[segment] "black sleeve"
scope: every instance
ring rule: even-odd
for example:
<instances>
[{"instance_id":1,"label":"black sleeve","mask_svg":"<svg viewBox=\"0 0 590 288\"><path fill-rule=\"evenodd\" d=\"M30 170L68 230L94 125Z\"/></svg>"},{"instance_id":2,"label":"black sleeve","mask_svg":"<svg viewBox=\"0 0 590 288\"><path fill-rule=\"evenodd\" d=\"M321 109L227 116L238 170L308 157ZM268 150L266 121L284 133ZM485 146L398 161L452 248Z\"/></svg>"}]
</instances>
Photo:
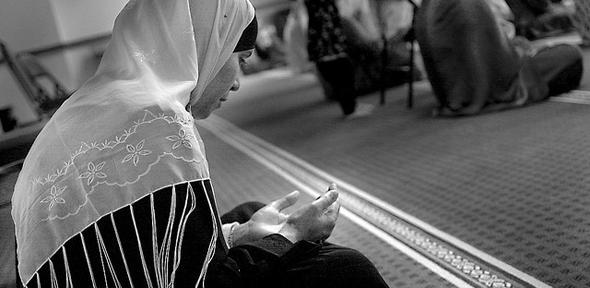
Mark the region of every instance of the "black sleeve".
<instances>
[{"instance_id":1,"label":"black sleeve","mask_svg":"<svg viewBox=\"0 0 590 288\"><path fill-rule=\"evenodd\" d=\"M224 259L212 262L207 273L207 287L220 288L232 287L236 288L249 287L269 287L276 286L277 277L288 264L313 255L319 250L320 246L314 243L306 241L300 241L294 244L281 235L277 234L273 234L254 242L232 248Z\"/></svg>"},{"instance_id":2,"label":"black sleeve","mask_svg":"<svg viewBox=\"0 0 590 288\"><path fill-rule=\"evenodd\" d=\"M547 12L549 8L549 1L547 0L526 0L524 1L533 12L538 15Z\"/></svg>"}]
</instances>

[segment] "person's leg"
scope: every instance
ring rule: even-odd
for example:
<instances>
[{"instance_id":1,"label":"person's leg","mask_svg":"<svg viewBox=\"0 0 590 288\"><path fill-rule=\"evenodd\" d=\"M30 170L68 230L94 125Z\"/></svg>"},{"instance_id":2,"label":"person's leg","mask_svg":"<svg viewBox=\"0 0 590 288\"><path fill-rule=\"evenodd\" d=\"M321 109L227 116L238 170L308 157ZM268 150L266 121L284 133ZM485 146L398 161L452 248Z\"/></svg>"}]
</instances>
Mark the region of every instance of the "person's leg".
<instances>
[{"instance_id":1,"label":"person's leg","mask_svg":"<svg viewBox=\"0 0 590 288\"><path fill-rule=\"evenodd\" d=\"M319 72L323 78L329 85L332 89L332 95L339 103L344 115L348 115L354 112L356 107L356 95L354 85L354 68L348 58L343 57L328 61L321 61L316 64Z\"/></svg>"},{"instance_id":2,"label":"person's leg","mask_svg":"<svg viewBox=\"0 0 590 288\"><path fill-rule=\"evenodd\" d=\"M294 263L286 263L284 274L279 277L282 281L279 287L292 288L314 288L337 287L341 288L352 287L375 288L388 287L372 262L359 252L353 249L343 247L329 243L323 243L318 252L308 256ZM266 205L259 202L247 202L237 206L227 213L221 216L222 223L230 223L235 222L246 223L255 212Z\"/></svg>"},{"instance_id":3,"label":"person's leg","mask_svg":"<svg viewBox=\"0 0 590 288\"><path fill-rule=\"evenodd\" d=\"M282 280L278 287L287 288L315 288L336 287L343 288L352 287L375 288L388 287L372 262L362 254L356 250L328 243L324 243L315 256L308 257L295 263L290 263L286 264L286 270L281 278Z\"/></svg>"},{"instance_id":4,"label":"person's leg","mask_svg":"<svg viewBox=\"0 0 590 288\"><path fill-rule=\"evenodd\" d=\"M549 95L556 95L574 89L579 86L583 72L583 57L579 48L571 45L564 44L542 49L531 59L536 69L542 78L549 86Z\"/></svg>"}]
</instances>

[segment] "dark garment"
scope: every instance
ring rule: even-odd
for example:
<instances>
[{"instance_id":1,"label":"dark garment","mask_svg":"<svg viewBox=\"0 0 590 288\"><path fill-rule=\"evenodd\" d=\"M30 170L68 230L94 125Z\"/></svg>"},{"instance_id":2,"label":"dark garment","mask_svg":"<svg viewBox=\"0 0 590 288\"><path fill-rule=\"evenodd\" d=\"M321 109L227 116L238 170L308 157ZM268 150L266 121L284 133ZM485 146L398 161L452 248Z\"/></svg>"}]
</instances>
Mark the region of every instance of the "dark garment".
<instances>
[{"instance_id":1,"label":"dark garment","mask_svg":"<svg viewBox=\"0 0 590 288\"><path fill-rule=\"evenodd\" d=\"M514 10L521 11L525 11L533 15L538 16L544 13L548 12L551 2L547 0L506 0L507 4L508 4L514 12Z\"/></svg>"},{"instance_id":2,"label":"dark garment","mask_svg":"<svg viewBox=\"0 0 590 288\"><path fill-rule=\"evenodd\" d=\"M363 255L355 250L328 243L318 244L303 241L297 243L293 248L281 257L280 263L281 267L280 271L274 276L266 275L274 279L269 287L300 288L309 288L342 287L346 288L369 287L388 287L373 264ZM223 223L237 222L246 223L256 211L265 205L259 202L249 202L238 206L221 217ZM253 287L265 287L258 284ZM238 254L230 252L230 256ZM209 285L207 287L219 287Z\"/></svg>"},{"instance_id":3,"label":"dark garment","mask_svg":"<svg viewBox=\"0 0 590 288\"><path fill-rule=\"evenodd\" d=\"M489 6L484 0L424 0L417 14L416 23L416 36L420 45L425 67L435 95L439 102L439 112L444 115L468 115L520 106L546 99L549 95L549 83L559 77L563 87L573 88L579 84L581 73L577 74L569 67L580 62L582 56L579 49L570 46L545 48L531 58L526 52L518 53L516 48L500 30ZM560 73L567 71L567 77Z\"/></svg>"},{"instance_id":4,"label":"dark garment","mask_svg":"<svg viewBox=\"0 0 590 288\"><path fill-rule=\"evenodd\" d=\"M201 275L201 268L206 259L212 256L205 279L207 288L292 287L327 287L329 283L366 281L370 285L338 287L387 287L371 263L356 251L332 245L324 245L303 241L293 244L281 235L274 234L257 241L227 250L221 231L221 223L212 221L212 215L218 215L215 204L213 191L209 180L200 180L164 188L131 204L101 218L96 224L89 227L66 242L39 270L36 276L27 283L27 287L72 287L68 282L75 287L143 287L162 287L172 279L175 287L194 287ZM233 210L230 216L223 216L223 220L244 222L263 205L254 206L247 204ZM214 255L206 255L215 228L219 234ZM314 273L325 270L329 278L324 280L325 275L302 277L300 272ZM344 270L349 278L335 279L331 277L340 277Z\"/></svg>"},{"instance_id":5,"label":"dark garment","mask_svg":"<svg viewBox=\"0 0 590 288\"><path fill-rule=\"evenodd\" d=\"M310 61L316 62L326 57L345 54L346 50L345 41L345 37L342 31L342 25L340 16L334 0L305 0L305 4L308 12L308 52Z\"/></svg>"},{"instance_id":6,"label":"dark garment","mask_svg":"<svg viewBox=\"0 0 590 288\"><path fill-rule=\"evenodd\" d=\"M580 83L583 72L583 57L579 48L571 45L564 44L545 48L539 51L532 59L536 71L541 75L542 79L548 86L549 92L549 96L552 96L567 92L578 87Z\"/></svg>"},{"instance_id":7,"label":"dark garment","mask_svg":"<svg viewBox=\"0 0 590 288\"><path fill-rule=\"evenodd\" d=\"M354 85L355 77L354 67L351 62L347 57L341 57L326 61L320 61L315 64L324 81L328 83L332 91L333 98L339 102L342 111L344 115L348 115L354 112L356 107L356 94Z\"/></svg>"},{"instance_id":8,"label":"dark garment","mask_svg":"<svg viewBox=\"0 0 590 288\"><path fill-rule=\"evenodd\" d=\"M174 279L175 287L194 287L200 276L200 271L208 256L207 250L216 226L221 225L212 220L212 216L217 214L216 207L213 203L213 195L210 180L202 180L163 188L111 213L102 217L98 221L70 239L38 270L38 277L33 277L26 287L69 287L66 282L71 282L74 287L142 287L158 287ZM224 253L223 236L217 243L217 249ZM52 286L52 278L56 281L56 285Z\"/></svg>"},{"instance_id":9,"label":"dark garment","mask_svg":"<svg viewBox=\"0 0 590 288\"><path fill-rule=\"evenodd\" d=\"M514 14L516 30L517 34L532 40L534 39L552 36L565 33L573 30L573 23L571 19L572 12L560 3L562 1L536 0L506 0L506 2Z\"/></svg>"}]
</instances>

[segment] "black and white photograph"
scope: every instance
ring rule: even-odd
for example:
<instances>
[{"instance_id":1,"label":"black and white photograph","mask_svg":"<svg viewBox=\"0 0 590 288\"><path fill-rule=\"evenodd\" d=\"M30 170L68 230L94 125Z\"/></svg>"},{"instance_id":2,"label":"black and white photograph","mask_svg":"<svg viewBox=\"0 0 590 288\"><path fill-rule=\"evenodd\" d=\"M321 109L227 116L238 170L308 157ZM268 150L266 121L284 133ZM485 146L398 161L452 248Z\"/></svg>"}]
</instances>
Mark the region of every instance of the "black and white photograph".
<instances>
[{"instance_id":1,"label":"black and white photograph","mask_svg":"<svg viewBox=\"0 0 590 288\"><path fill-rule=\"evenodd\" d=\"M451 288L590 288L590 71L590 0L0 0L0 288Z\"/></svg>"}]
</instances>

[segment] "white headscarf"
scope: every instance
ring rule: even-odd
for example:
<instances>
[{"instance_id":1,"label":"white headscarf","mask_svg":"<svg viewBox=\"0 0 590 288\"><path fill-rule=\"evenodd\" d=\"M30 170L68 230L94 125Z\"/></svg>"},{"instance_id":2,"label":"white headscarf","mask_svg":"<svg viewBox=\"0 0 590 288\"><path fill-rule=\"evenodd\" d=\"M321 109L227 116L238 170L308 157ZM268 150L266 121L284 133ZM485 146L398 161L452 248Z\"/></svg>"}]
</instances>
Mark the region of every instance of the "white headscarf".
<instances>
[{"instance_id":1,"label":"white headscarf","mask_svg":"<svg viewBox=\"0 0 590 288\"><path fill-rule=\"evenodd\" d=\"M189 102L194 104L208 84L229 58L244 29L254 17L254 9L248 0L130 0L116 19L111 40L96 74L63 104L41 132L27 156L15 187L12 214L15 222L20 276L26 284L40 267L69 239L104 216L162 188L179 183L208 178L209 174L201 139L193 125L194 118L185 110Z\"/></svg>"}]
</instances>

